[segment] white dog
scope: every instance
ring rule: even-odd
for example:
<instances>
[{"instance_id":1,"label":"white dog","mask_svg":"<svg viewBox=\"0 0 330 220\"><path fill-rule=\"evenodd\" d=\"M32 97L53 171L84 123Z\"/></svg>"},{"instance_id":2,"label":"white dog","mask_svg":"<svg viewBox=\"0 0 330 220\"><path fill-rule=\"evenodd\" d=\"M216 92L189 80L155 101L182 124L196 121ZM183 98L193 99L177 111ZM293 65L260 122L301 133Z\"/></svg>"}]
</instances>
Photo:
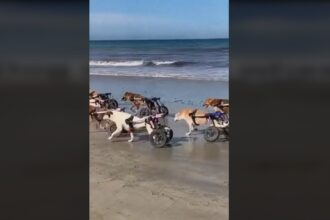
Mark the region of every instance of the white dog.
<instances>
[{"instance_id":1,"label":"white dog","mask_svg":"<svg viewBox=\"0 0 330 220\"><path fill-rule=\"evenodd\" d=\"M109 111L108 109L107 113L110 113L104 115L103 119L109 120L113 121L116 125L117 129L112 133L108 140L112 140L115 137L119 136L122 132L124 130L128 131L130 133L130 137L131 137L128 141L128 142L132 142L134 140L134 136L133 131L132 132L128 123L127 124L127 119L131 118L132 116L131 114L124 112L113 110ZM151 133L153 130L150 124L147 123L146 120L149 116L148 116L141 118L134 116L132 120L131 121L133 125L134 130L146 127L148 134L152 134Z\"/></svg>"}]
</instances>

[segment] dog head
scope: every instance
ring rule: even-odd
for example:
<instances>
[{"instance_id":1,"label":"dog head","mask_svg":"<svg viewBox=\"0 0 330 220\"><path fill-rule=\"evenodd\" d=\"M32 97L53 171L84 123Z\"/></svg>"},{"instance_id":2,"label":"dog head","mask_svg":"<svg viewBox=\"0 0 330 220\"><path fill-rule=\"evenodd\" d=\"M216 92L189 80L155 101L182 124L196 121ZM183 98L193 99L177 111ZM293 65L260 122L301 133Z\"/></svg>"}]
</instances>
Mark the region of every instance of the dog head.
<instances>
[{"instance_id":1,"label":"dog head","mask_svg":"<svg viewBox=\"0 0 330 220\"><path fill-rule=\"evenodd\" d=\"M102 119L109 119L112 117L110 116L114 114L113 113L112 111L108 111L105 113L104 114L102 117Z\"/></svg>"},{"instance_id":2,"label":"dog head","mask_svg":"<svg viewBox=\"0 0 330 220\"><path fill-rule=\"evenodd\" d=\"M176 121L180 120L181 114L180 112L179 112L175 114L174 121Z\"/></svg>"},{"instance_id":3,"label":"dog head","mask_svg":"<svg viewBox=\"0 0 330 220\"><path fill-rule=\"evenodd\" d=\"M207 107L205 108L212 106L210 107L220 106L225 103L228 103L228 100L219 99L213 98L208 98L204 101L203 106L203 107Z\"/></svg>"},{"instance_id":4,"label":"dog head","mask_svg":"<svg viewBox=\"0 0 330 220\"><path fill-rule=\"evenodd\" d=\"M207 107L206 108L213 105L210 105L214 102L215 98L209 98L205 99L205 100L203 104L203 107Z\"/></svg>"},{"instance_id":5,"label":"dog head","mask_svg":"<svg viewBox=\"0 0 330 220\"><path fill-rule=\"evenodd\" d=\"M121 100L124 101L133 101L134 100L134 96L138 95L137 94L130 92L125 92Z\"/></svg>"},{"instance_id":6,"label":"dog head","mask_svg":"<svg viewBox=\"0 0 330 220\"><path fill-rule=\"evenodd\" d=\"M127 100L129 93L130 92L125 92L121 100L123 101L127 101Z\"/></svg>"},{"instance_id":7,"label":"dog head","mask_svg":"<svg viewBox=\"0 0 330 220\"><path fill-rule=\"evenodd\" d=\"M98 97L99 96L97 92L95 91L91 91L89 94L89 98L92 99L94 99Z\"/></svg>"}]
</instances>

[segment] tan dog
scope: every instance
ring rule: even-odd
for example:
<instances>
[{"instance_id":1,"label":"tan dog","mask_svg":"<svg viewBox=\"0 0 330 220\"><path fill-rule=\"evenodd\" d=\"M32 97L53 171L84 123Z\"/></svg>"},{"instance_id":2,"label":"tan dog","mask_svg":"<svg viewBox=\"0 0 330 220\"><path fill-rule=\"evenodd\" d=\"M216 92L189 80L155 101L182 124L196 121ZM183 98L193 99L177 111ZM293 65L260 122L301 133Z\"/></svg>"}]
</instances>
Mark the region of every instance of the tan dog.
<instances>
[{"instance_id":1,"label":"tan dog","mask_svg":"<svg viewBox=\"0 0 330 220\"><path fill-rule=\"evenodd\" d=\"M144 101L145 97L139 94L131 92L125 92L122 98L123 101L130 101L132 104L131 111L133 107L136 107L137 111L140 107L140 106L144 104Z\"/></svg>"},{"instance_id":2,"label":"tan dog","mask_svg":"<svg viewBox=\"0 0 330 220\"><path fill-rule=\"evenodd\" d=\"M191 116L191 114L195 111L196 111L194 115L197 117L202 117L206 115L206 112L204 112L198 109L187 108L183 108L185 109L182 109L178 112L175 114L174 121L183 120L187 123L189 127L189 131L186 134L186 136L190 136L191 132L196 128L196 126L200 125L204 125L208 123L208 122L207 118L195 118L195 121L193 119ZM198 125L195 124L195 123L196 122Z\"/></svg>"},{"instance_id":3,"label":"tan dog","mask_svg":"<svg viewBox=\"0 0 330 220\"><path fill-rule=\"evenodd\" d=\"M98 97L99 96L97 92L95 91L91 91L89 94L89 99L93 99Z\"/></svg>"},{"instance_id":4,"label":"tan dog","mask_svg":"<svg viewBox=\"0 0 330 220\"><path fill-rule=\"evenodd\" d=\"M203 106L207 108L208 107L215 107L220 109L227 114L229 114L229 100L227 99L208 98L204 101Z\"/></svg>"},{"instance_id":5,"label":"tan dog","mask_svg":"<svg viewBox=\"0 0 330 220\"><path fill-rule=\"evenodd\" d=\"M101 109L103 101L100 97L99 99L99 94L95 91L91 91L89 94L89 115L92 120L95 119L98 121L101 121L97 118L97 114L95 114L96 111L100 109Z\"/></svg>"}]
</instances>

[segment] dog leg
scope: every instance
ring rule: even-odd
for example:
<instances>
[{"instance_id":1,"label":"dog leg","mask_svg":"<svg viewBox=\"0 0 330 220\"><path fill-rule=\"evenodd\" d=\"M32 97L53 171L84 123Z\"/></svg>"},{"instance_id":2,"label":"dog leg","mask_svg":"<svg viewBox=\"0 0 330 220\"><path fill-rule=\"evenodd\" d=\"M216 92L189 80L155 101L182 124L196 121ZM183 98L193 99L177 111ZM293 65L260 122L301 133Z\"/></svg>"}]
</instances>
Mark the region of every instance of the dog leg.
<instances>
[{"instance_id":1,"label":"dog leg","mask_svg":"<svg viewBox=\"0 0 330 220\"><path fill-rule=\"evenodd\" d=\"M121 133L122 129L121 127L118 127L111 135L108 139L108 140L112 140L113 138L117 136Z\"/></svg>"},{"instance_id":2,"label":"dog leg","mask_svg":"<svg viewBox=\"0 0 330 220\"><path fill-rule=\"evenodd\" d=\"M198 131L198 129L196 125L192 125L194 131Z\"/></svg>"},{"instance_id":3,"label":"dog leg","mask_svg":"<svg viewBox=\"0 0 330 220\"><path fill-rule=\"evenodd\" d=\"M134 136L133 132L130 132L130 137L131 137L128 141L128 142L132 142L134 140Z\"/></svg>"},{"instance_id":4,"label":"dog leg","mask_svg":"<svg viewBox=\"0 0 330 220\"><path fill-rule=\"evenodd\" d=\"M187 137L189 137L191 133L194 129L193 124L189 123L188 126L189 126L189 130L186 134Z\"/></svg>"}]
</instances>

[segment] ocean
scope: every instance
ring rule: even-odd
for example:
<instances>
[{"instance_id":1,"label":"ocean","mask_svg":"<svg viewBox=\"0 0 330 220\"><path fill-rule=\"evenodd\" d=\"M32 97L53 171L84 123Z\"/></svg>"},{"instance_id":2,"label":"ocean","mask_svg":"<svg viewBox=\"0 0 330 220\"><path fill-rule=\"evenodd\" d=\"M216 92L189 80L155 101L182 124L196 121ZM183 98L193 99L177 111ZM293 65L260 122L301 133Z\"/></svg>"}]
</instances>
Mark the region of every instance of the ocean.
<instances>
[{"instance_id":1,"label":"ocean","mask_svg":"<svg viewBox=\"0 0 330 220\"><path fill-rule=\"evenodd\" d=\"M128 76L141 77L155 77L197 80L228 81L229 51L229 39L206 39L204 40L134 40L90 41L90 75Z\"/></svg>"}]
</instances>

